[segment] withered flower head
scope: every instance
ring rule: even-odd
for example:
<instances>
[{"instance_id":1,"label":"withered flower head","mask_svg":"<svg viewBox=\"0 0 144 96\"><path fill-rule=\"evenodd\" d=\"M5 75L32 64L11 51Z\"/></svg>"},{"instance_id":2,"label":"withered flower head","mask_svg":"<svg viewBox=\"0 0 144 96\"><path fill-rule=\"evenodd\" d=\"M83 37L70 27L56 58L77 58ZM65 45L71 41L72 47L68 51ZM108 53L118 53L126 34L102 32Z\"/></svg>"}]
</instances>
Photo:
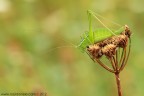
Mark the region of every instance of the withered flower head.
<instances>
[{"instance_id":1,"label":"withered flower head","mask_svg":"<svg viewBox=\"0 0 144 96\"><path fill-rule=\"evenodd\" d=\"M132 33L128 26L126 25L125 24L125 28L124 32L120 33L123 35L125 34L129 39Z\"/></svg>"},{"instance_id":2,"label":"withered flower head","mask_svg":"<svg viewBox=\"0 0 144 96\"><path fill-rule=\"evenodd\" d=\"M115 55L116 53L117 46L113 44L110 44L106 45L106 46L102 48L102 52L105 56L106 54L106 57L110 57L109 58Z\"/></svg>"},{"instance_id":3,"label":"withered flower head","mask_svg":"<svg viewBox=\"0 0 144 96\"><path fill-rule=\"evenodd\" d=\"M115 73L115 72L118 73L122 70L123 70L123 69L127 62L130 52L130 45L132 45L127 43L131 43L130 40L131 32L128 26L126 24L125 26L125 30L121 34L110 37L104 40L99 42L92 45L89 45L87 48L88 53L92 58L95 62L96 61L102 66L109 71ZM113 69L110 69L105 66L100 60L100 59L103 55L107 57L110 61L111 65L112 63ZM119 57L119 61L118 58L118 53L121 51L117 51L121 49L122 49L121 53L120 54L122 55L120 56ZM129 44L129 48L127 48L128 46ZM120 66L117 66L118 65Z\"/></svg>"},{"instance_id":4,"label":"withered flower head","mask_svg":"<svg viewBox=\"0 0 144 96\"><path fill-rule=\"evenodd\" d=\"M117 46L123 48L125 48L127 45L128 41L128 37L125 35L119 35L117 39Z\"/></svg>"},{"instance_id":5,"label":"withered flower head","mask_svg":"<svg viewBox=\"0 0 144 96\"><path fill-rule=\"evenodd\" d=\"M93 59L98 58L100 58L102 56L101 47L97 44L93 44L95 45L91 45L87 47L87 51L91 54L89 55L92 55Z\"/></svg>"}]
</instances>

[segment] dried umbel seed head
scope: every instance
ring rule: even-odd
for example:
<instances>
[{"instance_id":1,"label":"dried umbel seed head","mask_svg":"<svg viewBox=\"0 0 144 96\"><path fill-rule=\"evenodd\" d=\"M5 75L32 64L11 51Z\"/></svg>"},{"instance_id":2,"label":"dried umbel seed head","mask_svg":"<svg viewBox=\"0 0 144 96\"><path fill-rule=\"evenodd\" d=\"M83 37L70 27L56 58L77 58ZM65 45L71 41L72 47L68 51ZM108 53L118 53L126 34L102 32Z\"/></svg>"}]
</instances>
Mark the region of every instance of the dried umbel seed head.
<instances>
[{"instance_id":1,"label":"dried umbel seed head","mask_svg":"<svg viewBox=\"0 0 144 96\"><path fill-rule=\"evenodd\" d=\"M125 27L125 31L120 34L125 35L129 38L130 38L131 34L132 34L128 26L126 24Z\"/></svg>"},{"instance_id":2,"label":"dried umbel seed head","mask_svg":"<svg viewBox=\"0 0 144 96\"><path fill-rule=\"evenodd\" d=\"M125 35L119 35L117 39L117 45L118 47L125 48L127 46L128 42L128 37Z\"/></svg>"},{"instance_id":3,"label":"dried umbel seed head","mask_svg":"<svg viewBox=\"0 0 144 96\"><path fill-rule=\"evenodd\" d=\"M124 35L120 35L112 36L112 37L107 39L103 41L98 44L100 47L104 47L109 44L112 44L118 46L116 47L120 47L123 48L127 46L128 41L129 37L128 39L127 35L123 34Z\"/></svg>"},{"instance_id":4,"label":"dried umbel seed head","mask_svg":"<svg viewBox=\"0 0 144 96\"><path fill-rule=\"evenodd\" d=\"M126 25L125 24L125 28L124 33L123 31L120 35L116 35L106 39L102 41L89 46L87 48L88 53L92 56L93 59L97 59L101 57L103 56L101 55L107 55L105 56L110 57L114 55L115 55L117 48L125 48L128 44L129 38L130 40L131 32L128 26Z\"/></svg>"},{"instance_id":5,"label":"dried umbel seed head","mask_svg":"<svg viewBox=\"0 0 144 96\"><path fill-rule=\"evenodd\" d=\"M111 57L116 54L116 52L117 46L113 44L110 44L106 45L106 46L102 48L102 53L108 57Z\"/></svg>"},{"instance_id":6,"label":"dried umbel seed head","mask_svg":"<svg viewBox=\"0 0 144 96\"><path fill-rule=\"evenodd\" d=\"M122 42L128 41L127 40L128 37L125 35L115 35L117 36L113 36L105 40L100 42L101 43L97 43L100 47L104 47L109 44L113 44L117 46L118 47L119 47L119 43Z\"/></svg>"},{"instance_id":7,"label":"dried umbel seed head","mask_svg":"<svg viewBox=\"0 0 144 96\"><path fill-rule=\"evenodd\" d=\"M102 56L101 47L96 44L92 45L91 45L87 47L87 51L89 52L89 54L94 58L92 59L99 58Z\"/></svg>"}]
</instances>

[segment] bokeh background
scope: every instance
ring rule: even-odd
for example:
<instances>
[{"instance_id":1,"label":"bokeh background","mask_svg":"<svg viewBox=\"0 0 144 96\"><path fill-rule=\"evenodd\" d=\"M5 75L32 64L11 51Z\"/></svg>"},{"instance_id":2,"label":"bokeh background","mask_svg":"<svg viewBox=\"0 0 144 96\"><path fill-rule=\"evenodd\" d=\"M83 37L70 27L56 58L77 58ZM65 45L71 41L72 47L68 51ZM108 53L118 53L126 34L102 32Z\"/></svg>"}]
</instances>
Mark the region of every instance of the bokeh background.
<instances>
[{"instance_id":1,"label":"bokeh background","mask_svg":"<svg viewBox=\"0 0 144 96\"><path fill-rule=\"evenodd\" d=\"M88 56L87 54L83 53L78 49L74 48L72 44L78 45L80 39L80 35L84 32L88 30L87 10L90 9L100 14L106 18L117 22L122 25L127 24L131 29L133 33L132 38L132 49L130 57L128 63L126 67L120 75L121 79L123 95L126 96L143 96L144 94L143 88L144 88L144 23L144 0L0 0L0 93L21 92L26 92L24 93L33 92L39 93L42 92L46 92L48 96L117 96L117 93L114 75L101 68L98 64L94 63ZM95 23L99 23L98 21L94 21Z\"/></svg>"}]
</instances>

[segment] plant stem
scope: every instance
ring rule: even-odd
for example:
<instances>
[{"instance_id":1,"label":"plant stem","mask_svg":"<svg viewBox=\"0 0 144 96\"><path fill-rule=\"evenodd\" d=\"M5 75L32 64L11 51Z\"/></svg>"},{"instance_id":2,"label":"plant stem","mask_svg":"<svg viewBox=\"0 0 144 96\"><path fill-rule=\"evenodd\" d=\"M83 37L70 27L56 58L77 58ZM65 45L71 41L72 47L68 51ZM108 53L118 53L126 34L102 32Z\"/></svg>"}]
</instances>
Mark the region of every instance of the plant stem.
<instances>
[{"instance_id":1,"label":"plant stem","mask_svg":"<svg viewBox=\"0 0 144 96\"><path fill-rule=\"evenodd\" d=\"M121 86L120 82L119 73L115 73L116 80L118 93L118 96L122 96Z\"/></svg>"},{"instance_id":2,"label":"plant stem","mask_svg":"<svg viewBox=\"0 0 144 96\"><path fill-rule=\"evenodd\" d=\"M109 71L110 72L114 73L116 72L104 64L98 59L95 59L98 63L100 65L105 69Z\"/></svg>"}]
</instances>

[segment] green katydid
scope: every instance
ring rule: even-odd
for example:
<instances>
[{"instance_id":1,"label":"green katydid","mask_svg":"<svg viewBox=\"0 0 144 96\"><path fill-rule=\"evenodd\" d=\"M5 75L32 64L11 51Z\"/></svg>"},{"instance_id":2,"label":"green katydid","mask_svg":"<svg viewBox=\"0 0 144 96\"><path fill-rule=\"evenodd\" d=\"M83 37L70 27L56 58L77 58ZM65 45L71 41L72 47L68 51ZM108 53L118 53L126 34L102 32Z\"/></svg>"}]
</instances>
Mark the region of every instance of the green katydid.
<instances>
[{"instance_id":1,"label":"green katydid","mask_svg":"<svg viewBox=\"0 0 144 96\"><path fill-rule=\"evenodd\" d=\"M110 22L111 22L116 25L120 26L121 27L117 30L114 30L114 31L110 29L104 24L103 23L97 16L98 16L103 19L105 19L105 18L98 14L93 12L94 11L88 10L87 12L89 23L89 31L84 32L81 37L81 42L77 45L76 45L64 40L64 41L69 43L73 46L62 46L54 48L51 50L50 49L50 53L53 49L54 50L58 48L69 47L74 47L79 49L83 52L86 52L86 50L85 50L87 46L97 43L101 41L105 40L105 39L115 35L119 35L121 33L125 30L125 26L122 26L116 23L109 20L106 20ZM105 28L99 28L94 31L92 29L92 17L93 17L99 21Z\"/></svg>"},{"instance_id":2,"label":"green katydid","mask_svg":"<svg viewBox=\"0 0 144 96\"><path fill-rule=\"evenodd\" d=\"M88 13L89 25L89 31L84 33L83 33L82 37L82 41L80 43L77 47L83 51L81 52L84 52L87 46L101 41L114 35L118 35L124 31L125 29L125 27L123 26L119 29L115 31L111 30L101 22L98 18L94 13L93 11L89 10L86 12ZM105 28L103 29L96 29L94 32L92 29L92 16L98 20Z\"/></svg>"}]
</instances>

